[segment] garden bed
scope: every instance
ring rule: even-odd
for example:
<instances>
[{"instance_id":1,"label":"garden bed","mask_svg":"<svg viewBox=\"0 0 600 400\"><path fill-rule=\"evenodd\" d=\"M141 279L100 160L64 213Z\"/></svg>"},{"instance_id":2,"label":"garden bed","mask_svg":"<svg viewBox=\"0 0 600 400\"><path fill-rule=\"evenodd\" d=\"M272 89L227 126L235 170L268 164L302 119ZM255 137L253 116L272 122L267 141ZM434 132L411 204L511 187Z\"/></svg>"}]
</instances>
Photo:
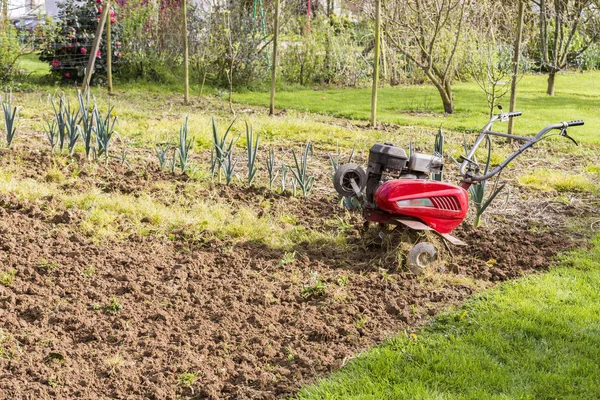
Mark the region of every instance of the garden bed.
<instances>
[{"instance_id":1,"label":"garden bed","mask_svg":"<svg viewBox=\"0 0 600 400\"><path fill-rule=\"evenodd\" d=\"M194 186L186 177L169 175L152 165L136 166L136 174L119 165L88 167L82 159L57 166L62 178L47 175L55 163L44 151L30 158L30 150L3 152L0 164L3 170L19 165L18 180L41 185L34 190L4 188L0 197L0 262L3 283L0 294L0 399L39 398L147 398L152 399L193 398L278 398L293 394L299 387L342 366L357 353L399 332L413 332L434 314L497 282L549 268L556 254L581 242L582 236L567 229L566 216L583 217L594 211L585 205L575 206L542 197L510 200L517 207L545 212L497 215L476 231L464 226L454 233L472 246L444 251L444 261L424 276L415 276L398 267L396 247L399 237L378 238L378 228L361 229L361 219L341 209L331 191L319 190L305 200L274 193L263 187L250 188L210 183ZM160 205L191 204L201 195L236 210L245 207L256 210L253 221L269 218L307 231L321 236L280 246L258 239L189 226L158 228L150 218L136 213L111 222L121 234L99 235L83 227L90 220L91 208L65 205L65 199L95 187L105 196L148 197ZM341 243L329 240L325 237L344 237Z\"/></svg>"}]
</instances>

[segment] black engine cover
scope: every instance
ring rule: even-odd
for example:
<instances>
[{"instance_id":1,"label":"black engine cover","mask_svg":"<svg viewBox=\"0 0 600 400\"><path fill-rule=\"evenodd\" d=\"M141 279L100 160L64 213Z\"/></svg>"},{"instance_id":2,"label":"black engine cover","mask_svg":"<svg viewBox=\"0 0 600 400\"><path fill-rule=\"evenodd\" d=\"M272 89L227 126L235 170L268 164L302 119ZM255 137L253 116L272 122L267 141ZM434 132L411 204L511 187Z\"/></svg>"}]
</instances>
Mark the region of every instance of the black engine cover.
<instances>
[{"instance_id":1,"label":"black engine cover","mask_svg":"<svg viewBox=\"0 0 600 400\"><path fill-rule=\"evenodd\" d=\"M404 149L395 146L389 143L383 144L375 144L370 150L368 164L368 173L380 174L386 171L402 171L406 166L408 162L408 158Z\"/></svg>"}]
</instances>

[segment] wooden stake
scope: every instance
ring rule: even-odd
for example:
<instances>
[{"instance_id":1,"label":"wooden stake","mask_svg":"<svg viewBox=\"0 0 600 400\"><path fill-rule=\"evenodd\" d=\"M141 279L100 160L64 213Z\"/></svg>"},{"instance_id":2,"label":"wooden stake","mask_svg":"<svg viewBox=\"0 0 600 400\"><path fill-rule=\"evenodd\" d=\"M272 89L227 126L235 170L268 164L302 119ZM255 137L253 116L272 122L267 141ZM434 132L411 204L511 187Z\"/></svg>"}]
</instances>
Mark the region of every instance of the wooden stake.
<instances>
[{"instance_id":1,"label":"wooden stake","mask_svg":"<svg viewBox=\"0 0 600 400\"><path fill-rule=\"evenodd\" d=\"M377 108L377 96L379 80L379 69L381 48L380 43L381 17L381 0L376 0L376 12L375 19L376 17L375 36L374 61L373 76L372 94L371 115L371 119L370 123L371 127L375 127L377 122L376 120Z\"/></svg>"},{"instance_id":2,"label":"wooden stake","mask_svg":"<svg viewBox=\"0 0 600 400\"><path fill-rule=\"evenodd\" d=\"M82 86L82 91L85 95L89 89L92 74L93 74L95 63L97 53L99 49L106 20L110 7L104 7L102 14L97 27L96 33L90 54L85 72L85 79Z\"/></svg>"},{"instance_id":3,"label":"wooden stake","mask_svg":"<svg viewBox=\"0 0 600 400\"><path fill-rule=\"evenodd\" d=\"M184 52L184 103L187 104L189 103L189 44L188 39L187 16L187 0L183 0L182 4L183 18L183 30Z\"/></svg>"},{"instance_id":4,"label":"wooden stake","mask_svg":"<svg viewBox=\"0 0 600 400\"><path fill-rule=\"evenodd\" d=\"M112 26L110 14L107 18L107 70L108 90L108 94L112 94L113 87L112 82L112 47L111 34ZM110 0L107 0L105 5L110 11Z\"/></svg>"},{"instance_id":5,"label":"wooden stake","mask_svg":"<svg viewBox=\"0 0 600 400\"><path fill-rule=\"evenodd\" d=\"M275 102L276 82L277 51L278 45L279 14L280 12L280 0L275 0L274 32L273 43L273 47L271 79L271 85L270 102L269 115L274 115Z\"/></svg>"},{"instance_id":6,"label":"wooden stake","mask_svg":"<svg viewBox=\"0 0 600 400\"><path fill-rule=\"evenodd\" d=\"M519 0L519 7L516 31L516 36L514 45L513 66L513 74L512 78L510 100L509 111L511 112L515 111L519 68L519 64L523 29L524 19L524 9L525 5L523 0ZM514 118L510 118L508 122L508 133L513 135L514 125Z\"/></svg>"}]
</instances>

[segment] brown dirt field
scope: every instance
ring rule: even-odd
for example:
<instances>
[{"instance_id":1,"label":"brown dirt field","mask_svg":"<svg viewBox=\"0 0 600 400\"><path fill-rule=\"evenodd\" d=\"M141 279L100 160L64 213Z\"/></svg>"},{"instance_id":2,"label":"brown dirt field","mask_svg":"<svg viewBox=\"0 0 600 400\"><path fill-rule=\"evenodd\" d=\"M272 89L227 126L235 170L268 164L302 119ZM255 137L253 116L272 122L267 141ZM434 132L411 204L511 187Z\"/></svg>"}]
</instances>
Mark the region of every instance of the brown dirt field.
<instances>
[{"instance_id":1,"label":"brown dirt field","mask_svg":"<svg viewBox=\"0 0 600 400\"><path fill-rule=\"evenodd\" d=\"M441 310L497 282L548 268L556 254L574 246L581 238L558 224L549 229L548 222L509 216L493 219L488 225L475 231L463 226L454 234L474 246L452 249L438 269L420 278L397 267L396 253L376 237L377 230L362 231L360 217L350 217L336 205L335 196L319 192L307 200L290 202L288 197L274 194L263 188L218 185L206 187L206 192L232 204L258 204L266 199L273 202L272 210L284 209L298 217L298 224L325 230L323 222L337 216L351 222L347 249L298 243L293 260L282 262L285 251L257 243L194 239L183 234L172 237L129 235L129 241L93 240L77 232L77 214L5 194L0 194L0 271L14 271L14 281L0 286L0 400L38 398L143 399L273 399L291 395L302 385L343 366L353 355L401 331L411 332ZM84 170L76 180L66 180L63 190L76 192L94 184L105 191L131 194L147 192L150 182L164 181L183 186L187 178L164 173L149 165L136 174L114 164L110 170ZM42 182L53 163L49 153L19 154L25 176ZM549 209L553 221L565 219L562 215L574 211L566 204ZM8 167L18 161L2 152L0 167ZM190 372L197 373L192 385L182 382L181 375ZM155 194L168 203L172 197Z\"/></svg>"}]
</instances>

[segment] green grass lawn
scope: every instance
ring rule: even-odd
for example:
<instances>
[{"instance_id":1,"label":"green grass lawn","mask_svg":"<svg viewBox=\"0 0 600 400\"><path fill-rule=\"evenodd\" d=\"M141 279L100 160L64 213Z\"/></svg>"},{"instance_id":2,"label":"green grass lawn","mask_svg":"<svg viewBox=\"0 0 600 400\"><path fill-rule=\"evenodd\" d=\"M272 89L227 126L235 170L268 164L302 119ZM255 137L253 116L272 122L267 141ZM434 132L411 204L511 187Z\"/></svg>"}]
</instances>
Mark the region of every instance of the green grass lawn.
<instances>
[{"instance_id":1,"label":"green grass lawn","mask_svg":"<svg viewBox=\"0 0 600 400\"><path fill-rule=\"evenodd\" d=\"M600 134L596 131L600 121L600 72L560 74L557 79L556 95L552 97L545 95L546 76L541 75L525 76L520 82L517 109L523 111L523 116L517 119L516 128L520 134L526 135L536 133L545 126L552 123L581 119L586 120L586 126L572 129L572 136L589 143L600 144ZM387 87L380 89L378 112L378 121L404 125L424 126L431 128L443 127L455 131L472 131L481 129L488 119L489 110L483 93L475 83L455 83L454 90L456 111L454 115L444 116L442 104L436 89L430 85ZM360 89L302 90L277 93L276 104L278 108L294 109L359 120L368 120L370 116L371 88ZM258 92L246 92L234 95L235 102L255 105L268 106L270 93ZM508 96L499 101L508 109ZM506 129L506 124L497 124L496 129L501 131Z\"/></svg>"},{"instance_id":2,"label":"green grass lawn","mask_svg":"<svg viewBox=\"0 0 600 400\"><path fill-rule=\"evenodd\" d=\"M307 387L297 397L304 400L316 399L600 399L600 300L598 285L600 281L600 236L593 241L594 248L590 250L579 250L568 255L551 272L506 283L486 293L475 296L459 309L438 317L421 332L414 336L401 335L361 355L342 370L315 386Z\"/></svg>"}]
</instances>

